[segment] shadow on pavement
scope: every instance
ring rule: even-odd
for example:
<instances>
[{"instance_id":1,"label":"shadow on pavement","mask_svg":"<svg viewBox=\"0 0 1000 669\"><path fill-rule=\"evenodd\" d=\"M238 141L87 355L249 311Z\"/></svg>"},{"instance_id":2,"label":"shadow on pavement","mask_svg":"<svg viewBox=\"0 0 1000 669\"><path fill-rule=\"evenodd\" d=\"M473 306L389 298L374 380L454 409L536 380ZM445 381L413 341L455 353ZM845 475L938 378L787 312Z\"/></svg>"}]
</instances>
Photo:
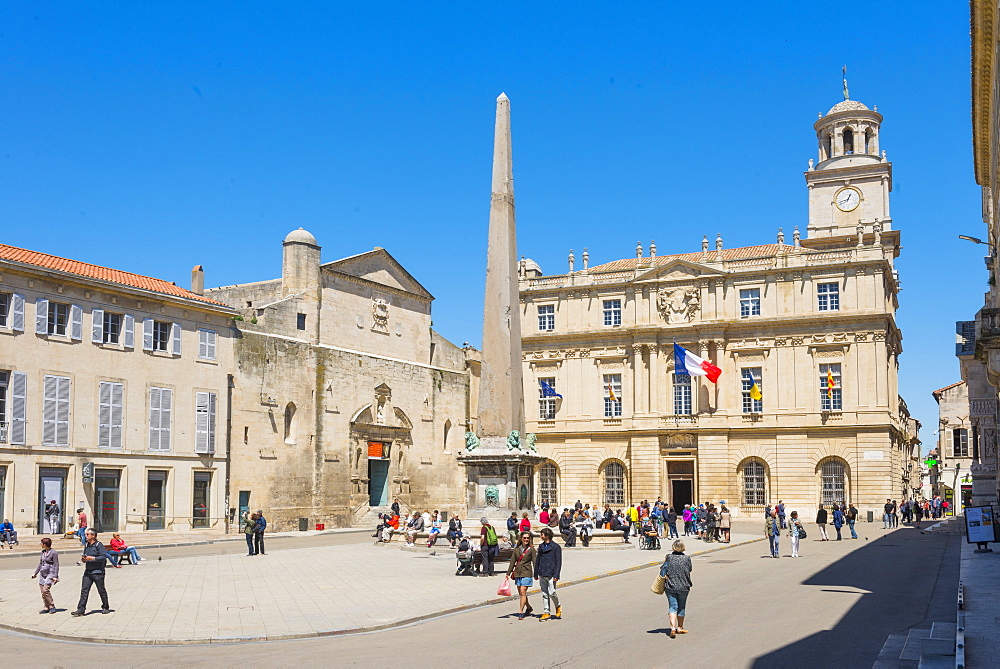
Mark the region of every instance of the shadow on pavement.
<instances>
[{"instance_id":1,"label":"shadow on pavement","mask_svg":"<svg viewBox=\"0 0 1000 669\"><path fill-rule=\"evenodd\" d=\"M832 628L809 636L756 659L751 666L759 668L786 667L871 667L889 635L932 620L954 620L954 601L959 575L959 537L942 532L925 534L911 527L901 527L861 546L802 582L802 586L834 586L823 591L842 592L841 587L867 591L840 621L830 621ZM790 628L789 635L794 636L795 630Z\"/></svg>"}]
</instances>

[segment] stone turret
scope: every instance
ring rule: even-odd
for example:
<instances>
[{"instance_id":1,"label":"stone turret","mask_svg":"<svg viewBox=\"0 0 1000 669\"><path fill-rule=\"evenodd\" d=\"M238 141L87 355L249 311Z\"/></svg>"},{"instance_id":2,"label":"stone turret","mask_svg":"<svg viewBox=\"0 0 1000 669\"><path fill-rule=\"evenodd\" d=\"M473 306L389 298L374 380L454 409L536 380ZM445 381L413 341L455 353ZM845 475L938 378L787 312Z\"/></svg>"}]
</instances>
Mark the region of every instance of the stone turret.
<instances>
[{"instance_id":1,"label":"stone turret","mask_svg":"<svg viewBox=\"0 0 1000 669\"><path fill-rule=\"evenodd\" d=\"M294 297L297 301L296 330L305 333L312 342L318 342L319 328L319 313L321 294L320 264L321 248L312 234L300 227L287 235L283 241L282 284L282 298Z\"/></svg>"}]
</instances>

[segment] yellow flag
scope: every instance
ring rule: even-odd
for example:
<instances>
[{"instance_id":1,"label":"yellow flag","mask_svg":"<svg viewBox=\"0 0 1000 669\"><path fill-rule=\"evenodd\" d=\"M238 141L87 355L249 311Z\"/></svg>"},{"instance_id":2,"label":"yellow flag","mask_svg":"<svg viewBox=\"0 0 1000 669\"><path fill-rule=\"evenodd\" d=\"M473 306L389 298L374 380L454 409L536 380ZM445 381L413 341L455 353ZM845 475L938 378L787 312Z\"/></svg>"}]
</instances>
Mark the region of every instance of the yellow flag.
<instances>
[{"instance_id":1,"label":"yellow flag","mask_svg":"<svg viewBox=\"0 0 1000 669\"><path fill-rule=\"evenodd\" d=\"M754 382L749 392L749 395L751 399L758 401L762 400L762 394L758 384Z\"/></svg>"},{"instance_id":2,"label":"yellow flag","mask_svg":"<svg viewBox=\"0 0 1000 669\"><path fill-rule=\"evenodd\" d=\"M612 401L617 401L617 398L614 391L613 386L611 382L608 382L609 399Z\"/></svg>"}]
</instances>

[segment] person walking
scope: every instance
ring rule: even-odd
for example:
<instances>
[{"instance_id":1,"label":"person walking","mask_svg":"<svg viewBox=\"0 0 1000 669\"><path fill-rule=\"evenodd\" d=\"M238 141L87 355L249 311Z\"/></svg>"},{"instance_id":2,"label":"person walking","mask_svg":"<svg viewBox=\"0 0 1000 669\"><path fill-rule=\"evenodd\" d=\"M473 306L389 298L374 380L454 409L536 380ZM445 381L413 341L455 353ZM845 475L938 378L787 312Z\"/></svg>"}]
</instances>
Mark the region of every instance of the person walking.
<instances>
[{"instance_id":1,"label":"person walking","mask_svg":"<svg viewBox=\"0 0 1000 669\"><path fill-rule=\"evenodd\" d=\"M883 521L883 530L890 529L890 515L892 511L892 505L890 499L886 499L884 506Z\"/></svg>"},{"instance_id":2,"label":"person walking","mask_svg":"<svg viewBox=\"0 0 1000 669\"><path fill-rule=\"evenodd\" d=\"M827 528L826 528L828 521L828 513L823 504L819 504L819 507L816 518L816 523L819 529L822 541L828 541Z\"/></svg>"},{"instance_id":3,"label":"person walking","mask_svg":"<svg viewBox=\"0 0 1000 669\"><path fill-rule=\"evenodd\" d=\"M257 555L254 546L254 535L256 527L256 522L257 518L255 513L250 513L244 516L243 528L248 548L248 556L253 556Z\"/></svg>"},{"instance_id":4,"label":"person walking","mask_svg":"<svg viewBox=\"0 0 1000 669\"><path fill-rule=\"evenodd\" d=\"M847 524L850 530L852 539L858 539L855 528L856 521L859 513L854 504L850 502L846 515Z\"/></svg>"},{"instance_id":5,"label":"person walking","mask_svg":"<svg viewBox=\"0 0 1000 669\"><path fill-rule=\"evenodd\" d=\"M482 525L480 548L482 557L483 575L491 577L495 575L494 570L494 560L499 552L499 543L495 529L490 523L487 517L482 517L480 521Z\"/></svg>"},{"instance_id":6,"label":"person walking","mask_svg":"<svg viewBox=\"0 0 1000 669\"><path fill-rule=\"evenodd\" d=\"M772 511L766 518L764 527L765 535L769 542L771 557L775 558L779 557L780 524L777 515L777 511Z\"/></svg>"},{"instance_id":7,"label":"person walking","mask_svg":"<svg viewBox=\"0 0 1000 669\"><path fill-rule=\"evenodd\" d=\"M254 543L255 553L261 555L265 555L264 544L264 535L267 525L266 519L263 514L262 510L258 510L256 516L256 523L254 531Z\"/></svg>"},{"instance_id":8,"label":"person walking","mask_svg":"<svg viewBox=\"0 0 1000 669\"><path fill-rule=\"evenodd\" d=\"M519 533L519 523L516 512L512 512L506 523L509 538L512 546L517 544Z\"/></svg>"},{"instance_id":9,"label":"person walking","mask_svg":"<svg viewBox=\"0 0 1000 669\"><path fill-rule=\"evenodd\" d=\"M690 557L684 554L685 548L684 542L679 539L672 543L672 553L667 555L660 569L660 576L666 578L664 592L668 600L668 618L670 626L669 636L675 639L677 634L685 634L684 621L686 614L686 604L692 584L691 576L692 568L692 562Z\"/></svg>"},{"instance_id":10,"label":"person walking","mask_svg":"<svg viewBox=\"0 0 1000 669\"><path fill-rule=\"evenodd\" d=\"M106 614L111 612L108 595L105 585L105 574L107 558L106 550L103 544L97 540L97 532L89 527L85 533L86 542L81 560L84 564L85 569L82 579L81 595L76 609L70 614L77 617L86 615L86 608L89 597L91 586L96 586L102 602L102 613Z\"/></svg>"},{"instance_id":11,"label":"person walking","mask_svg":"<svg viewBox=\"0 0 1000 669\"><path fill-rule=\"evenodd\" d=\"M528 591L533 585L533 580L537 551L531 544L531 536L530 531L522 531L519 536L518 544L514 549L507 572L507 577L513 577L519 596L519 606L518 619L522 620L531 614L533 610L528 601Z\"/></svg>"},{"instance_id":12,"label":"person walking","mask_svg":"<svg viewBox=\"0 0 1000 669\"><path fill-rule=\"evenodd\" d=\"M551 529L547 527L541 530L542 543L538 546L534 569L534 577L538 578L543 602L543 613L539 620L543 622L553 618L562 619L562 607L556 591L557 583L561 576L562 556L562 548L552 540L554 535Z\"/></svg>"},{"instance_id":13,"label":"person walking","mask_svg":"<svg viewBox=\"0 0 1000 669\"><path fill-rule=\"evenodd\" d=\"M46 537L40 540L42 549L37 567L31 578L39 578L39 585L44 608L39 614L52 614L57 612L51 592L51 586L59 581L59 563L57 551L51 548L52 542L50 538Z\"/></svg>"},{"instance_id":14,"label":"person walking","mask_svg":"<svg viewBox=\"0 0 1000 669\"><path fill-rule=\"evenodd\" d=\"M673 507L670 507L666 515L666 521L669 532L668 538L679 538L677 527L678 516Z\"/></svg>"},{"instance_id":15,"label":"person walking","mask_svg":"<svg viewBox=\"0 0 1000 669\"><path fill-rule=\"evenodd\" d=\"M786 515L785 506L782 500L779 500L776 509L777 509L778 517L780 521L781 529L786 529Z\"/></svg>"},{"instance_id":16,"label":"person walking","mask_svg":"<svg viewBox=\"0 0 1000 669\"><path fill-rule=\"evenodd\" d=\"M844 514L838 505L835 505L833 511L833 523L836 530L837 536L836 540L838 541L842 540L841 529L844 523Z\"/></svg>"},{"instance_id":17,"label":"person walking","mask_svg":"<svg viewBox=\"0 0 1000 669\"><path fill-rule=\"evenodd\" d=\"M720 528L722 532L724 543L730 543L731 535L731 527L732 519L731 514L726 505L722 505L720 515L719 513L720 521Z\"/></svg>"},{"instance_id":18,"label":"person walking","mask_svg":"<svg viewBox=\"0 0 1000 669\"><path fill-rule=\"evenodd\" d=\"M799 557L799 546L801 535L803 529L800 522L797 511L792 511L789 517L788 526L791 545L792 557Z\"/></svg>"},{"instance_id":19,"label":"person walking","mask_svg":"<svg viewBox=\"0 0 1000 669\"><path fill-rule=\"evenodd\" d=\"M51 500L51 502L46 505L44 511L47 523L47 529L50 534L61 534L60 517L60 507L56 500Z\"/></svg>"},{"instance_id":20,"label":"person walking","mask_svg":"<svg viewBox=\"0 0 1000 669\"><path fill-rule=\"evenodd\" d=\"M83 508L79 508L77 511L77 516L78 528L76 533L80 540L82 547L86 545L85 533L88 526L88 518Z\"/></svg>"}]
</instances>

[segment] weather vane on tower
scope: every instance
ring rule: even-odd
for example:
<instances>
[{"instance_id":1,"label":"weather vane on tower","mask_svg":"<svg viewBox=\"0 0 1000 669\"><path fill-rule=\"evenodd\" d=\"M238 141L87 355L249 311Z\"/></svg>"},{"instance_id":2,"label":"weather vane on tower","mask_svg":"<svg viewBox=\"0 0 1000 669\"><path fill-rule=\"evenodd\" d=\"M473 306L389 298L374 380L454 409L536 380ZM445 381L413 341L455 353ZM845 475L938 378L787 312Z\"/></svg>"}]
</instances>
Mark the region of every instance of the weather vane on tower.
<instances>
[{"instance_id":1,"label":"weather vane on tower","mask_svg":"<svg viewBox=\"0 0 1000 669\"><path fill-rule=\"evenodd\" d=\"M843 90L844 100L849 100L849 92L847 79L846 74L846 64L842 68L842 74Z\"/></svg>"}]
</instances>

